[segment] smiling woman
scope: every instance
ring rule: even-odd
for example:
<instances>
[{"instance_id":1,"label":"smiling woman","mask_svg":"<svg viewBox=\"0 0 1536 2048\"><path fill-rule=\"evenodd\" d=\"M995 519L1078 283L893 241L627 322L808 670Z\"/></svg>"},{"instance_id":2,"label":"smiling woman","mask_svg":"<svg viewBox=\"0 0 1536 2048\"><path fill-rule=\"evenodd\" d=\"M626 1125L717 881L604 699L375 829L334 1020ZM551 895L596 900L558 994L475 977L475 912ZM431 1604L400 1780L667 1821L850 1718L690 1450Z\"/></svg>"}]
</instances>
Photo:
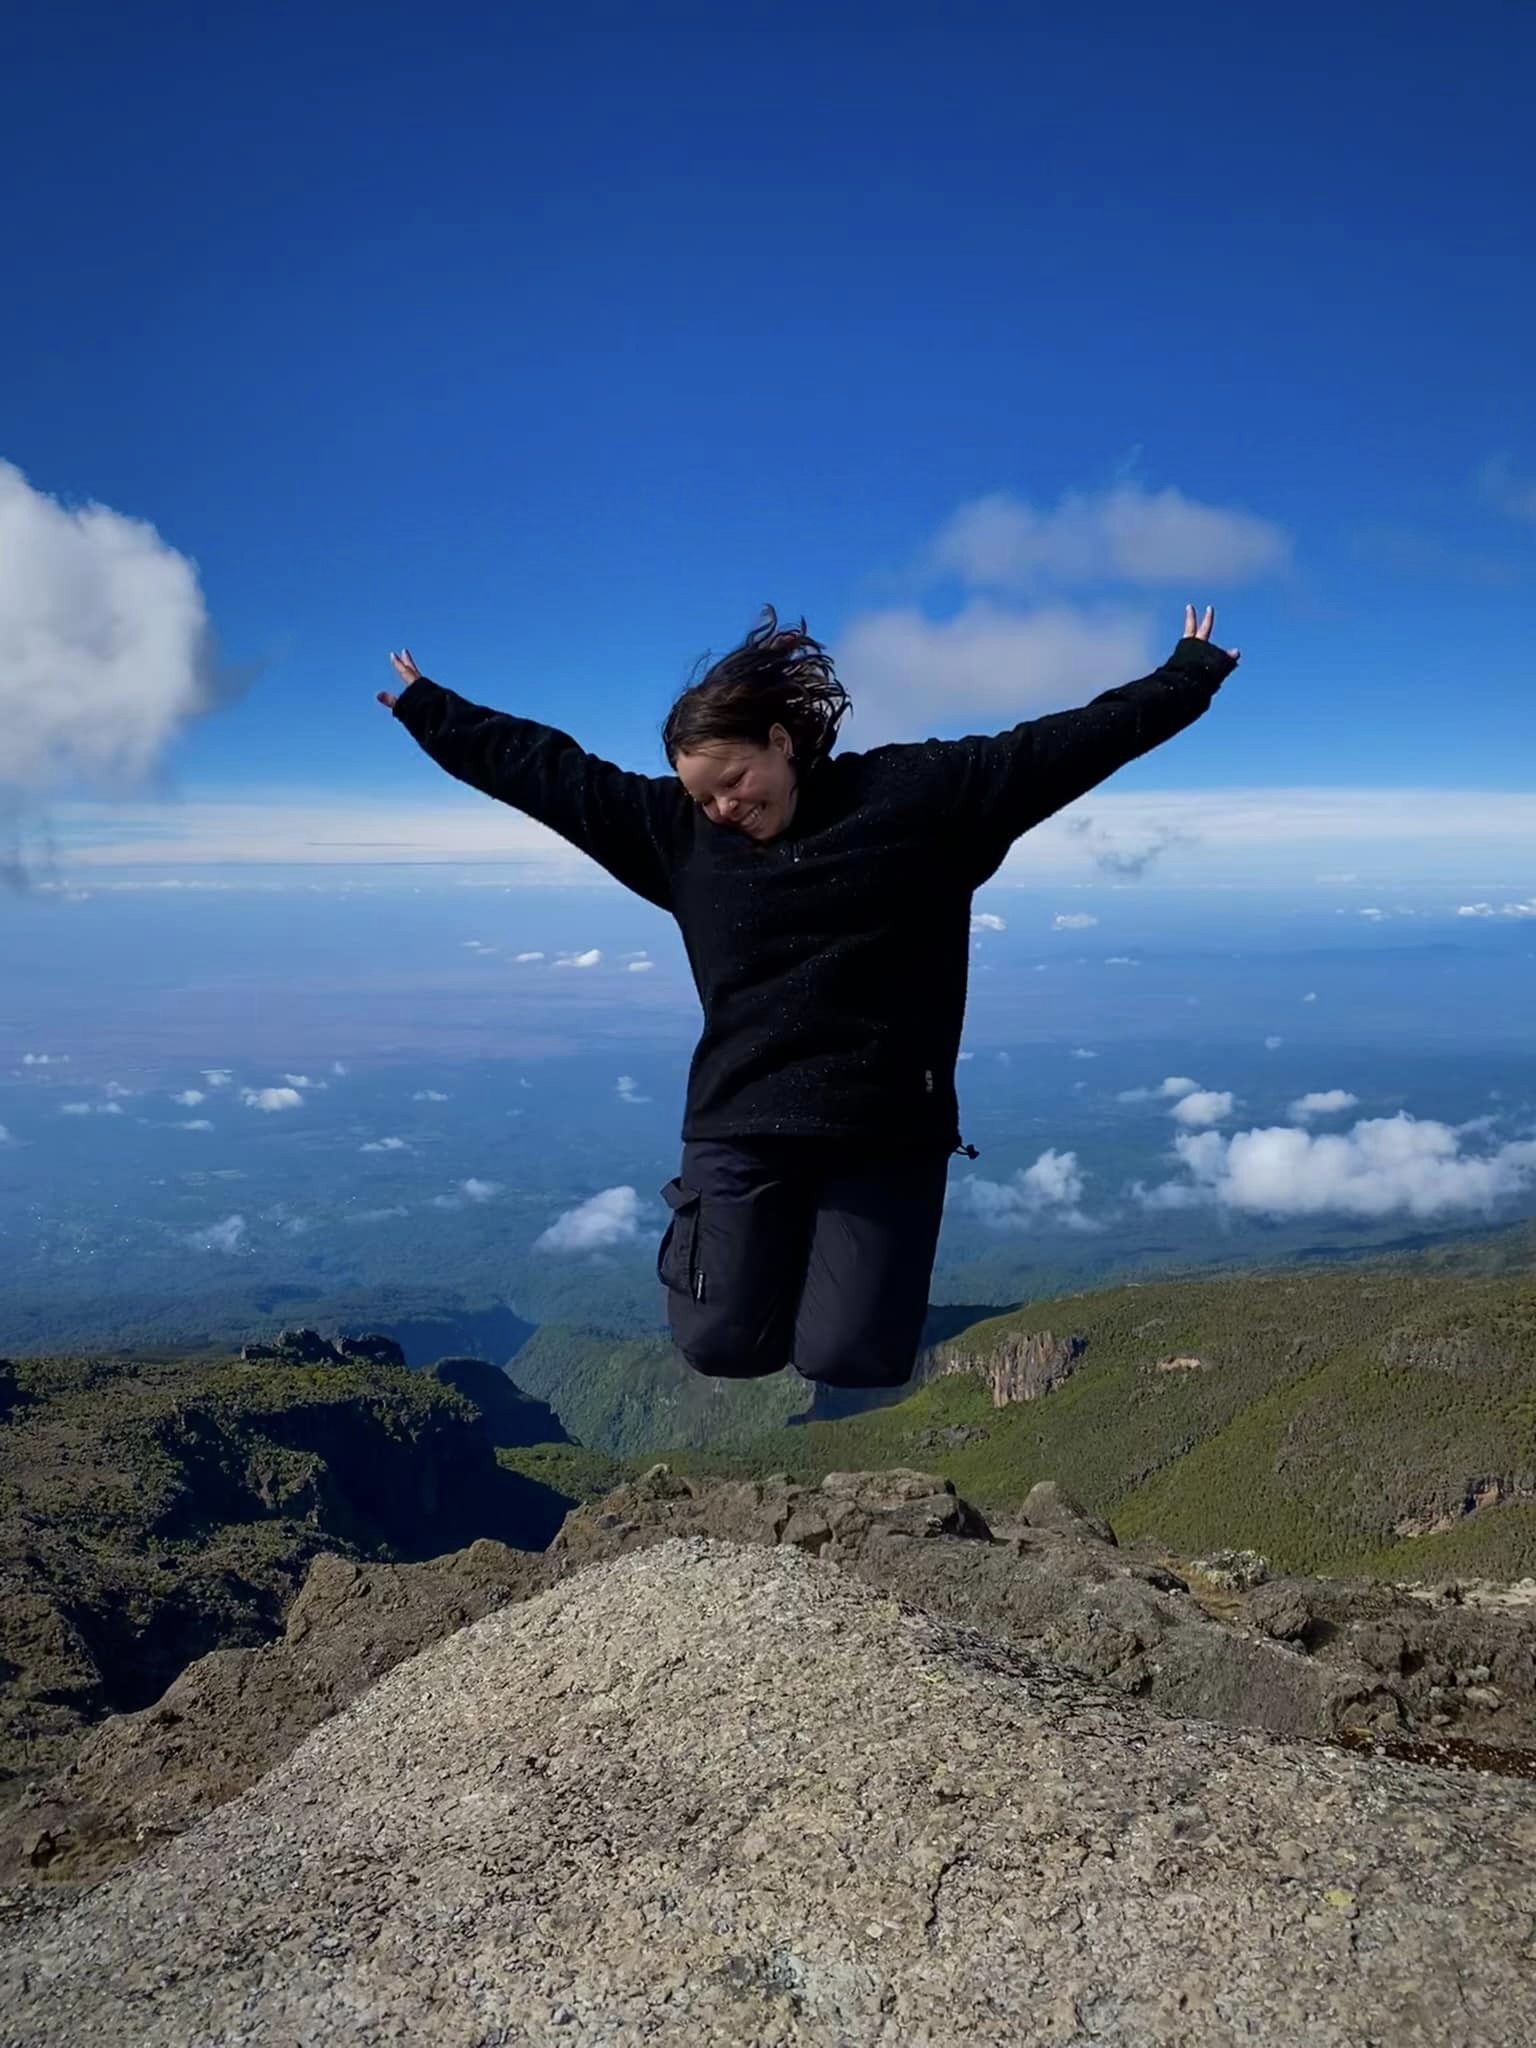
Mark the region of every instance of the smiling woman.
<instances>
[{"instance_id":1,"label":"smiling woman","mask_svg":"<svg viewBox=\"0 0 1536 2048\"><path fill-rule=\"evenodd\" d=\"M976 1152L961 1141L954 1077L966 999L971 898L1022 833L1198 718L1238 658L1209 644L1214 614L1187 608L1185 634L1164 666L1073 711L1022 722L1004 733L833 754L848 698L823 647L800 626L781 632L771 606L747 639L677 697L662 732L672 776L645 777L597 757L555 727L471 703L423 676L408 655L392 657L406 690L380 698L447 772L544 822L678 922L702 1007L703 1026L689 1072L680 1174L661 1191L671 1214L656 1260L675 1340L694 1369L715 1377L760 1377L790 1365L815 1384L869 1389L906 1383L916 1362L953 1151Z\"/></svg>"}]
</instances>

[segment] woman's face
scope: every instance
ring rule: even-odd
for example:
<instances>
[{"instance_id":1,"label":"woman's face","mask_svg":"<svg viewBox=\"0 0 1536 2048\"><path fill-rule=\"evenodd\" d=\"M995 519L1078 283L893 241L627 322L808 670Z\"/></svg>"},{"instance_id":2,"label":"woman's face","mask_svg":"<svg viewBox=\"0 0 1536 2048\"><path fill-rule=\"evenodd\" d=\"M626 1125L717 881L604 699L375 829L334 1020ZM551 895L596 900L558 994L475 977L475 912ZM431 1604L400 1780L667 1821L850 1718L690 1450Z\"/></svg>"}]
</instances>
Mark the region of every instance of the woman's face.
<instances>
[{"instance_id":1,"label":"woman's face","mask_svg":"<svg viewBox=\"0 0 1536 2048\"><path fill-rule=\"evenodd\" d=\"M749 742L715 742L677 757L675 768L681 782L712 823L735 829L756 840L770 840L787 827L793 815L796 793L792 740L786 728L776 723L765 746Z\"/></svg>"}]
</instances>

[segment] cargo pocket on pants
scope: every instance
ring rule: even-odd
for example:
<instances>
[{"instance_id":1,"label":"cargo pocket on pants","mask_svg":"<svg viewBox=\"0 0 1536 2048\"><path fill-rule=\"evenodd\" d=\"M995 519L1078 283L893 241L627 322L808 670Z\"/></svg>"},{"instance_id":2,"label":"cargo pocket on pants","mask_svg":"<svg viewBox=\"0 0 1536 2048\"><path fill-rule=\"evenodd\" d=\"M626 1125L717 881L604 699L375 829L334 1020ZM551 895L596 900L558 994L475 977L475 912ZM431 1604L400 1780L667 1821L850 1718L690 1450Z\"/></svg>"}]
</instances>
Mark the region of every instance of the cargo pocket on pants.
<instances>
[{"instance_id":1,"label":"cargo pocket on pants","mask_svg":"<svg viewBox=\"0 0 1536 2048\"><path fill-rule=\"evenodd\" d=\"M657 1276L668 1288L701 1301L705 1298L705 1275L698 1263L698 1232L700 1193L684 1184L681 1179L672 1179L661 1189L661 1196L673 1212L657 1253Z\"/></svg>"}]
</instances>

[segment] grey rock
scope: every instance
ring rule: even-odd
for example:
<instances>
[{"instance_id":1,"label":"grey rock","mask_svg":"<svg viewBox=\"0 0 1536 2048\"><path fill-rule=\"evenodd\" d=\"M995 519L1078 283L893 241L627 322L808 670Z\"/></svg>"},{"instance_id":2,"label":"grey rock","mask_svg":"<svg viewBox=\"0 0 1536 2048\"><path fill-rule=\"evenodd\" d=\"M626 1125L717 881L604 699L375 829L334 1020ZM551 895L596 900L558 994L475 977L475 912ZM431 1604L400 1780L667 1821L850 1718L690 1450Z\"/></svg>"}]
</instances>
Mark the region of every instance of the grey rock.
<instances>
[{"instance_id":1,"label":"grey rock","mask_svg":"<svg viewBox=\"0 0 1536 2048\"><path fill-rule=\"evenodd\" d=\"M1463 2048L1536 2037L1536 1791L1530 1786L1342 1754L1204 1722L1171 1721L988 1635L916 1612L820 1558L693 1537L617 1558L465 1628L394 1670L318 1729L260 1783L75 1905L0 1929L6 2048L220 2043L222 2048L359 2048L388 2040L532 2045L554 2028L571 2048L944 2048L961 2040L980 2048L1222 2048L1238 2038L1330 2048Z\"/></svg>"}]
</instances>

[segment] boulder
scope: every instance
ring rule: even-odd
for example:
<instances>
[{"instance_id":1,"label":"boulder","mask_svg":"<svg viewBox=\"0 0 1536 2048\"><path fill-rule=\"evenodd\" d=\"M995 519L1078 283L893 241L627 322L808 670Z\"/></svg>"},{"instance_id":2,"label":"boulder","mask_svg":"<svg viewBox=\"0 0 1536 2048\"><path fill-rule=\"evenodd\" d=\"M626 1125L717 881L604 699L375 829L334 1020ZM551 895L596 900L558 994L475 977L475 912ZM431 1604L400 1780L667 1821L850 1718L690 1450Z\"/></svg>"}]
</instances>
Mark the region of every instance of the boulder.
<instances>
[{"instance_id":1,"label":"boulder","mask_svg":"<svg viewBox=\"0 0 1536 2048\"><path fill-rule=\"evenodd\" d=\"M0 1926L0 1990L8 2048L131 2040L139 2048L214 2041L256 2048L411 2041L863 2048L966 2040L977 2048L1223 2048L1234 2040L1423 2048L1536 2038L1530 1928L1536 1909L1536 1789L1349 1755L1201 1721L1170 1720L990 1634L923 1615L797 1549L687 1537L621 1556L465 1628L396 1668L317 1730L255 1786L68 1909Z\"/></svg>"}]
</instances>

